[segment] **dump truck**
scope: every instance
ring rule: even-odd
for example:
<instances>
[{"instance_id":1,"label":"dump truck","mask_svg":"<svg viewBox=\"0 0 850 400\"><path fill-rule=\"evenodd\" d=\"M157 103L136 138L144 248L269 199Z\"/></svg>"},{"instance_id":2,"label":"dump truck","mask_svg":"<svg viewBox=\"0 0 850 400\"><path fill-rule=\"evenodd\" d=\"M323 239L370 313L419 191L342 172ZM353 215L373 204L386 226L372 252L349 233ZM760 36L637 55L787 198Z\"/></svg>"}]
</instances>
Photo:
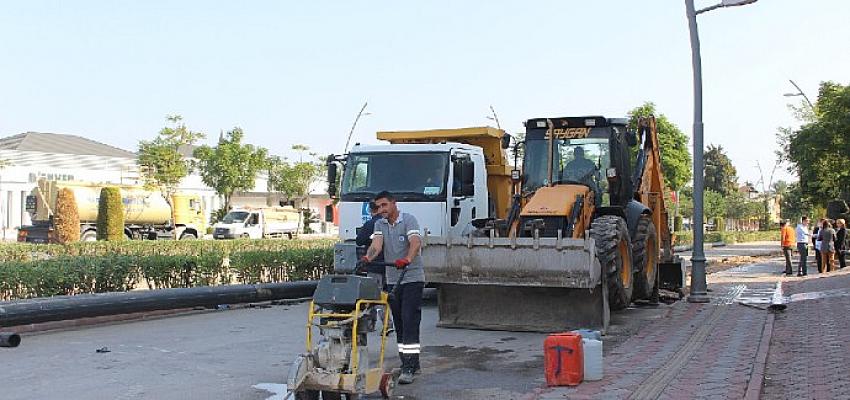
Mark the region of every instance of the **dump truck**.
<instances>
[{"instance_id":1,"label":"dump truck","mask_svg":"<svg viewBox=\"0 0 850 400\"><path fill-rule=\"evenodd\" d=\"M291 239L297 234L301 219L301 213L290 205L283 207L242 207L231 210L219 222L215 224L213 233L214 239L224 239L247 238L255 239L287 237Z\"/></svg>"},{"instance_id":2,"label":"dump truck","mask_svg":"<svg viewBox=\"0 0 850 400\"><path fill-rule=\"evenodd\" d=\"M145 239L198 239L206 229L203 207L199 195L178 192L172 197L173 211L160 192L146 190L143 186L131 185L108 185L119 187L124 208L124 233L127 238L136 240ZM26 198L26 209L31 217L32 225L20 227L17 241L37 243L53 243L57 239L54 235L54 222L57 194L62 189L67 188L73 190L80 221L81 241L96 241L98 208L101 189L107 185L93 183L46 180L42 179Z\"/></svg>"},{"instance_id":3,"label":"dump truck","mask_svg":"<svg viewBox=\"0 0 850 400\"><path fill-rule=\"evenodd\" d=\"M356 237L356 229L370 217L367 203L380 191L387 190L394 194L404 211L415 215L422 228L434 236L462 236L472 220L480 218L504 218L510 201L511 186L510 169L502 147L504 132L493 128L464 128L442 130L407 132L378 132L378 138L391 143L384 145L355 145L348 155L329 157L329 182L336 182L337 164L345 165L340 190L333 185L329 188L339 201L337 205L340 221L340 238L343 243L353 242ZM455 140L438 140L449 137Z\"/></svg>"},{"instance_id":4,"label":"dump truck","mask_svg":"<svg viewBox=\"0 0 850 400\"><path fill-rule=\"evenodd\" d=\"M379 132L377 137L391 144L372 146L355 146L348 155L329 157L329 192L336 196L337 164L344 166L339 194L341 242L335 247L335 267L345 271L356 261L356 249L351 241L368 210L365 202L382 189L395 194L402 210L417 216L423 232L422 258L428 283L438 287L439 326L449 327L528 331L557 331L572 328L607 329L611 310L622 309L634 300L657 300L659 287L677 289L682 283L681 263L673 256L664 198L663 180L654 118L642 119L637 130L628 129L627 120L593 117L535 118L526 121L525 141L515 144L514 154L523 153L522 169L509 167L506 151L510 137L503 131L487 127L421 131ZM629 147L638 147L633 156Z\"/></svg>"}]
</instances>

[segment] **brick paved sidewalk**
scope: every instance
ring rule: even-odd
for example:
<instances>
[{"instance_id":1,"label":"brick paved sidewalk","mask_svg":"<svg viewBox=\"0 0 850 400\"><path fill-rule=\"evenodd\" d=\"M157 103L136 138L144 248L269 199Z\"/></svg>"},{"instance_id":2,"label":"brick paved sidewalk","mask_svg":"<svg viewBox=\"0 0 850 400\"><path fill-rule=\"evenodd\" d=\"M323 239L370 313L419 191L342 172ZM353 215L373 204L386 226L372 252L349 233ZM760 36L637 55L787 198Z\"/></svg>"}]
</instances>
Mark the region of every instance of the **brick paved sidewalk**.
<instances>
[{"instance_id":1,"label":"brick paved sidewalk","mask_svg":"<svg viewBox=\"0 0 850 400\"><path fill-rule=\"evenodd\" d=\"M603 381L586 382L575 388L560 387L540 389L526 399L553 399L716 399L743 398L753 373L760 374L760 370L753 370L769 311L741 305L732 300L744 290L745 285L713 285L713 299L711 304L676 303L669 314L656 323L650 324L608 354L604 360L605 372ZM771 287L770 283L747 284L748 289L763 289Z\"/></svg>"},{"instance_id":2,"label":"brick paved sidewalk","mask_svg":"<svg viewBox=\"0 0 850 400\"><path fill-rule=\"evenodd\" d=\"M850 362L850 271L841 271L785 284L784 292L794 300L784 312L776 315L767 366L762 399L850 399L850 375L846 374ZM828 297L804 300L804 293L817 294Z\"/></svg>"}]
</instances>

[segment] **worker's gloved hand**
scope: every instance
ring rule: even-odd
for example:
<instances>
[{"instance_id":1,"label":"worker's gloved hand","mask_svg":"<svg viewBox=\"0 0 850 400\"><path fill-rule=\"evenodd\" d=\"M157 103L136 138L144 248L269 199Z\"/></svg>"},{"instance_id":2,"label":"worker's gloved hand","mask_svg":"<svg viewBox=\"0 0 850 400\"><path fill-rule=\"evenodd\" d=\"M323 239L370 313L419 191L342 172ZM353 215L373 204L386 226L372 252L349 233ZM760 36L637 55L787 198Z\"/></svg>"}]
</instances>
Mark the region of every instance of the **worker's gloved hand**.
<instances>
[{"instance_id":1,"label":"worker's gloved hand","mask_svg":"<svg viewBox=\"0 0 850 400\"><path fill-rule=\"evenodd\" d=\"M409 265L410 263L410 261L404 258L400 258L402 259L396 259L394 263L397 269L403 269Z\"/></svg>"},{"instance_id":2,"label":"worker's gloved hand","mask_svg":"<svg viewBox=\"0 0 850 400\"><path fill-rule=\"evenodd\" d=\"M364 255L359 259L355 268L355 274L360 274L365 272L366 267L370 262L370 261L367 256Z\"/></svg>"}]
</instances>

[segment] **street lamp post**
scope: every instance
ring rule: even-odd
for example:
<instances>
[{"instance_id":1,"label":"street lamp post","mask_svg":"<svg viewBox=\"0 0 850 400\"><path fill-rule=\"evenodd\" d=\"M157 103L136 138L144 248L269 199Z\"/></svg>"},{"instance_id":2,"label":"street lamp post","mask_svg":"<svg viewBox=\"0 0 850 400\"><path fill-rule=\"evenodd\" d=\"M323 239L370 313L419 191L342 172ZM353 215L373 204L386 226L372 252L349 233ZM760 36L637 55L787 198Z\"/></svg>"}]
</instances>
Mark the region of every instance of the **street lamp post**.
<instances>
[{"instance_id":1,"label":"street lamp post","mask_svg":"<svg viewBox=\"0 0 850 400\"><path fill-rule=\"evenodd\" d=\"M814 112L814 108L813 104L805 94L800 88L793 80L789 79L789 82L796 88L798 92L796 93L786 93L782 96L789 97L791 97L802 96L805 100L809 106L811 111Z\"/></svg>"},{"instance_id":2,"label":"street lamp post","mask_svg":"<svg viewBox=\"0 0 850 400\"><path fill-rule=\"evenodd\" d=\"M704 168L703 147L702 94L702 80L700 46L696 16L701 13L724 7L739 6L753 3L757 0L723 0L718 4L698 10L695 9L694 0L685 0L686 10L689 26L692 55L694 96L694 121L693 125L694 169L693 227L694 231L690 293L687 301L695 303L706 303L710 301L707 291L705 264L703 220Z\"/></svg>"},{"instance_id":3,"label":"street lamp post","mask_svg":"<svg viewBox=\"0 0 850 400\"><path fill-rule=\"evenodd\" d=\"M344 153L347 153L350 141L357 124L360 118L365 115L371 115L368 112L364 114L364 112L369 102L364 102L353 123L348 136L345 147Z\"/></svg>"}]
</instances>

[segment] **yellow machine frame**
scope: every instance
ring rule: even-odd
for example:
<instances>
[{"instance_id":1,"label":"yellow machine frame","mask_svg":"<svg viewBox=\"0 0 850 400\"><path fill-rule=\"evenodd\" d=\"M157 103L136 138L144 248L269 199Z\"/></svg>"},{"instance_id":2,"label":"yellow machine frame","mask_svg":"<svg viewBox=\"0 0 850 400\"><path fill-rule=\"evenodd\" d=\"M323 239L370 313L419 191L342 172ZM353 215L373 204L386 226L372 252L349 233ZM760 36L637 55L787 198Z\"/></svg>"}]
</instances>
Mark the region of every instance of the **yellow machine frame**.
<instances>
[{"instance_id":1,"label":"yellow machine frame","mask_svg":"<svg viewBox=\"0 0 850 400\"><path fill-rule=\"evenodd\" d=\"M382 328L380 353L377 367L368 369L365 374L366 379L365 390L366 394L378 391L381 379L384 372L383 368L387 334L389 329L389 321L390 311L387 292L382 291L380 300L369 300L361 299L356 302L354 310L350 313L328 313L318 312L321 308L311 300L308 313L306 347L308 353L312 351L312 344L313 327L331 327L339 325L341 321L334 321L324 324L313 322L317 318L343 318L343 321L353 320L352 333L351 362L347 373L330 375L339 375L337 387L326 387L322 385L311 385L309 377L305 381L307 389L317 390L334 390L349 393L358 393L356 387L357 379L360 374L359 346L356 333L358 328L360 314L368 305L375 305L384 307L384 315Z\"/></svg>"}]
</instances>

